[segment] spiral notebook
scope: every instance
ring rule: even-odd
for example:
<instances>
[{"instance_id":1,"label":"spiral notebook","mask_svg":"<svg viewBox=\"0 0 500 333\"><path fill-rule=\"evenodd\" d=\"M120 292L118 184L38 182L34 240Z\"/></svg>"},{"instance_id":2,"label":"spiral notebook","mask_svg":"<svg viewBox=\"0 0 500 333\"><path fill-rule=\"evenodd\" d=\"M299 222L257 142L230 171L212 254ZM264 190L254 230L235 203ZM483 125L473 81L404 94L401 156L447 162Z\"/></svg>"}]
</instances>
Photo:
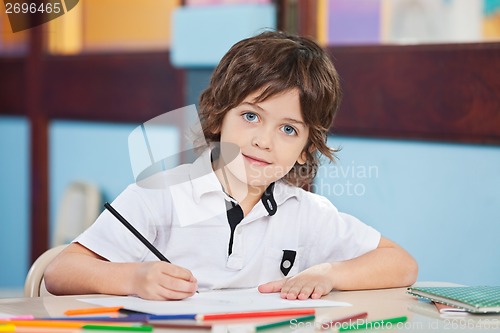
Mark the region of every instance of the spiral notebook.
<instances>
[{"instance_id":1,"label":"spiral notebook","mask_svg":"<svg viewBox=\"0 0 500 333\"><path fill-rule=\"evenodd\" d=\"M412 295L459 308L461 308L472 313L500 313L500 286L465 286L463 287L408 287L407 292Z\"/></svg>"}]
</instances>

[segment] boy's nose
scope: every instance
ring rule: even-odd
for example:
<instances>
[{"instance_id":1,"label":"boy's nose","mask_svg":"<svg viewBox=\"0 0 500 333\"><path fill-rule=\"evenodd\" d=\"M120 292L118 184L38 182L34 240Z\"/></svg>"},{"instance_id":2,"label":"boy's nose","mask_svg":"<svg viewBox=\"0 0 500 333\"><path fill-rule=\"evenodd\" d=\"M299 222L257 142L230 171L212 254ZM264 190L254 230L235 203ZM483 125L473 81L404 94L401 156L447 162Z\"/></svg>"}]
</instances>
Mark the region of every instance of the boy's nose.
<instances>
[{"instance_id":1,"label":"boy's nose","mask_svg":"<svg viewBox=\"0 0 500 333\"><path fill-rule=\"evenodd\" d=\"M252 145L253 145L261 149L267 150L271 150L273 142L272 137L272 133L271 135L270 130L263 129L255 133L255 134L252 139Z\"/></svg>"}]
</instances>

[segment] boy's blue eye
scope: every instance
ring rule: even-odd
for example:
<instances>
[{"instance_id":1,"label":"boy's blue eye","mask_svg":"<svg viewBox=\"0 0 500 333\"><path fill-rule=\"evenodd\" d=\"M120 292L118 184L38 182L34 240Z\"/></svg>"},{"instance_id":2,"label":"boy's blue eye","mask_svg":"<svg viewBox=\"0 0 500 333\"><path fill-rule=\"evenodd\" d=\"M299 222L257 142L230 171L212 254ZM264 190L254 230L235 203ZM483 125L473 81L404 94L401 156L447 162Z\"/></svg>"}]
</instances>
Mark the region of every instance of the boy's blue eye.
<instances>
[{"instance_id":1,"label":"boy's blue eye","mask_svg":"<svg viewBox=\"0 0 500 333\"><path fill-rule=\"evenodd\" d=\"M258 120L258 116L255 113L251 112L247 112L243 114L243 117L246 121L251 122L256 122L254 121Z\"/></svg>"},{"instance_id":2,"label":"boy's blue eye","mask_svg":"<svg viewBox=\"0 0 500 333\"><path fill-rule=\"evenodd\" d=\"M286 125L282 127L282 131L287 135L297 135L297 132L292 126Z\"/></svg>"}]
</instances>

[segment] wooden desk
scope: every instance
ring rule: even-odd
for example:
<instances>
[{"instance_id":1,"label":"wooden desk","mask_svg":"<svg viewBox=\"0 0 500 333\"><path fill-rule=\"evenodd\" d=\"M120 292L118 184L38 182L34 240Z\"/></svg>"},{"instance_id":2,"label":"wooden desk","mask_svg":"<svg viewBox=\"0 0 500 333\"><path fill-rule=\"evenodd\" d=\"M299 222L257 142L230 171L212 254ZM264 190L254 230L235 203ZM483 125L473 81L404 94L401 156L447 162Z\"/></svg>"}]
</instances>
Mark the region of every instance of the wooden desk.
<instances>
[{"instance_id":1,"label":"wooden desk","mask_svg":"<svg viewBox=\"0 0 500 333\"><path fill-rule=\"evenodd\" d=\"M485 332L492 333L500 331L500 315L467 315L451 318L441 317L433 305L416 299L406 293L406 288L391 289L345 292L334 292L326 296L325 299L347 302L354 306L348 307L321 308L317 310L317 323L310 322L299 325L266 330L265 333L292 332L334 332L338 330L314 330L321 327L320 323L324 321L343 317L365 311L369 313L368 321L407 315L408 321L399 325L394 324L393 330L384 330L384 332L399 332L403 331L423 333L450 332ZM48 296L36 298L22 298L0 299L0 312L15 314L32 314L38 317L53 317L62 316L64 311L68 309L89 307L89 304L78 300L87 297L96 297L96 295L86 295L84 296ZM154 332L211 332L207 329L155 329ZM215 333L229 332L226 326L227 322L221 322L222 326L214 326L211 331ZM379 332L380 330L373 329L368 331L360 330L356 332ZM273 318L269 321L281 320L284 318ZM300 326L300 330L292 330Z\"/></svg>"}]
</instances>

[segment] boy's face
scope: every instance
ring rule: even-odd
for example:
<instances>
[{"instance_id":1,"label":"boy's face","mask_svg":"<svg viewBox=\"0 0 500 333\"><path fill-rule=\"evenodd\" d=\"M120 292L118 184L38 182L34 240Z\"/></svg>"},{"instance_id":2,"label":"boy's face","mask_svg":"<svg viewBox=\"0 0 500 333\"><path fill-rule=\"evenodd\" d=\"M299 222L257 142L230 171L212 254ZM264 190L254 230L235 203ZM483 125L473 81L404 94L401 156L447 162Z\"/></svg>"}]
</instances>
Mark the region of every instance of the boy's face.
<instances>
[{"instance_id":1,"label":"boy's face","mask_svg":"<svg viewBox=\"0 0 500 333\"><path fill-rule=\"evenodd\" d=\"M277 96L273 96L259 103L255 103L255 98L259 95L260 91L250 94L241 104L227 112L224 117L221 129L221 143L229 143L237 145L240 149L240 154L236 160L228 165L230 172L239 180L251 186L267 186L271 183L284 177L298 161L302 165L306 160L304 149L308 140L309 130L305 123L300 108L298 89L293 89Z\"/></svg>"}]
</instances>

